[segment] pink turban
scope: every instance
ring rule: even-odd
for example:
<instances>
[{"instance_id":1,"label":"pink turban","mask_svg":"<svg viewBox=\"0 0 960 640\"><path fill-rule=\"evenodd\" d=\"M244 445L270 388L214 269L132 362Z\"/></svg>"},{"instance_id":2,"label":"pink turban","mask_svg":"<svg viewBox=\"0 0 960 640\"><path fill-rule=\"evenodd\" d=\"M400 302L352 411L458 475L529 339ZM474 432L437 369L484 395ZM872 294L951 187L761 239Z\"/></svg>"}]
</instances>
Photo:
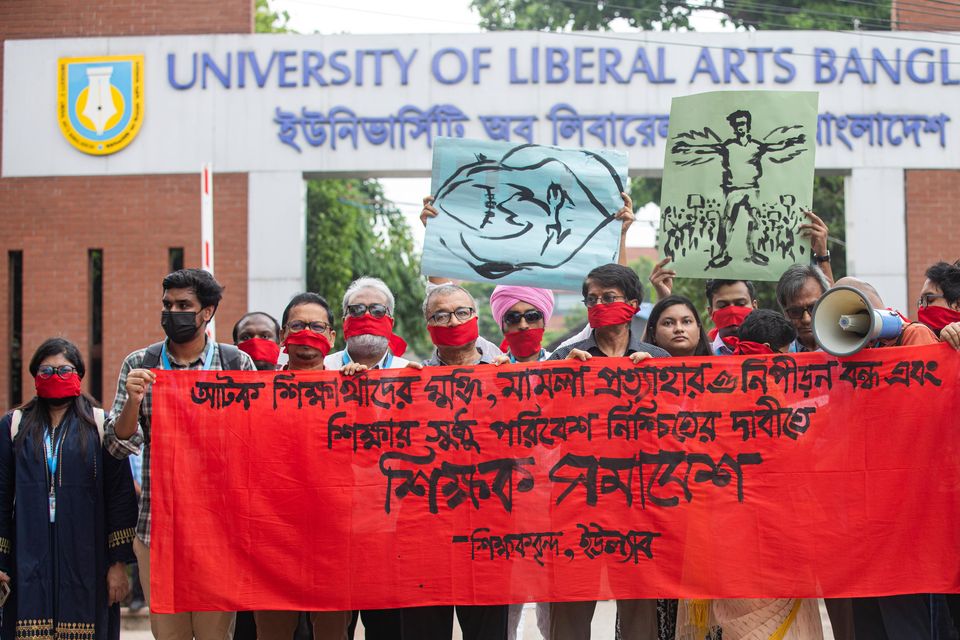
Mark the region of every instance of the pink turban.
<instances>
[{"instance_id":1,"label":"pink turban","mask_svg":"<svg viewBox=\"0 0 960 640\"><path fill-rule=\"evenodd\" d=\"M525 302L533 306L544 314L544 325L550 321L554 307L554 298L551 290L526 286L498 285L492 293L489 300L493 317L498 326L502 328L504 316L511 307L518 302Z\"/></svg>"}]
</instances>

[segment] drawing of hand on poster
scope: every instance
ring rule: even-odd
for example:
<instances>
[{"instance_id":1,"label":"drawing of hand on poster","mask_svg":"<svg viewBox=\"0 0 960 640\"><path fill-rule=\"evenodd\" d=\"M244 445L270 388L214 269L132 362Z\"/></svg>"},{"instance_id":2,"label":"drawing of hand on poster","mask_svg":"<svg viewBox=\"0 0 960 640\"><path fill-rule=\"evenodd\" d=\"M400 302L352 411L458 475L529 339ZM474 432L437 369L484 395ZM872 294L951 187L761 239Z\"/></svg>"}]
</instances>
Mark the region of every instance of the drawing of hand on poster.
<instances>
[{"instance_id":1,"label":"drawing of hand on poster","mask_svg":"<svg viewBox=\"0 0 960 640\"><path fill-rule=\"evenodd\" d=\"M584 276L595 266L617 261L621 224L615 216L624 204L620 193L626 190L627 156L623 151L602 151L440 137L434 147L432 190L437 215L427 225L421 271L428 275L579 291Z\"/></svg>"},{"instance_id":2,"label":"drawing of hand on poster","mask_svg":"<svg viewBox=\"0 0 960 640\"><path fill-rule=\"evenodd\" d=\"M776 280L791 264L810 262L810 242L799 235L804 213L812 205L817 105L817 92L746 91L742 92L713 92L672 99L670 133L665 156L658 241L662 254L671 259L678 276L705 278Z\"/></svg>"}]
</instances>

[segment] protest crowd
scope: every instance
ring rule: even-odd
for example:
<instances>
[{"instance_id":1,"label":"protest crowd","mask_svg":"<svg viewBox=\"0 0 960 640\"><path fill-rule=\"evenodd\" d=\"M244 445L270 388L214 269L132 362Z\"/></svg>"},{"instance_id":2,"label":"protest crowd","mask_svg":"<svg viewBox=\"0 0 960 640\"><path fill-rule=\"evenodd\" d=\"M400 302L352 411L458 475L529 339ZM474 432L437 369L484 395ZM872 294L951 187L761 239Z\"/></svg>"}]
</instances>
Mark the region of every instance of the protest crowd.
<instances>
[{"instance_id":1,"label":"protest crowd","mask_svg":"<svg viewBox=\"0 0 960 640\"><path fill-rule=\"evenodd\" d=\"M0 580L13 589L4 613L4 629L20 638L53 638L52 620L74 620L54 633L69 640L118 638L119 607L130 587L125 566L136 562L145 598L150 598L151 492L151 387L157 370L336 370L348 377L371 370L466 365L502 365L560 359L626 358L638 365L651 358L792 353L819 349L811 329L814 305L835 286L848 286L862 293L878 310L886 307L871 284L851 277L833 281L827 242L827 226L810 211L801 232L812 243L813 259L786 270L776 286L779 309L759 309L753 282L742 280L706 280L703 301L671 294L676 275L664 259L649 276L658 298L642 336L630 329L644 296L639 276L624 264L602 264L583 276L582 295L589 322L584 329L550 354L543 343L544 329L554 310L553 291L526 286L497 285L489 299L493 316L504 335L479 336L476 299L457 283L433 276L423 295L423 319L436 350L420 363L403 358L407 344L392 331L396 295L421 295L415 292L392 292L374 273L355 279L335 308L318 292L300 292L282 310L255 311L235 320L232 345L208 340L205 329L216 313L223 289L210 273L195 269L178 270L163 278L160 322L167 339L129 354L120 368L115 402L106 414L80 389L86 366L75 344L53 337L37 347L28 367L36 382L36 396L0 420ZM486 606L434 606L389 610L308 612L256 611L251 614L216 611L151 615L151 629L157 640L254 638L289 640L297 633L330 640L350 638L359 616L369 640L412 640L450 638L455 614L465 639L515 639L522 604ZM772 638L821 639L819 603L812 599L723 600L660 600L618 600L618 637L631 640ZM825 601L836 639L956 638L960 615L955 596L918 594ZM930 265L917 306L920 322L905 322L898 337L870 346L919 345L944 341L960 351L960 261ZM549 640L589 639L595 602L538 603L536 624ZM142 456L142 479L138 482L139 504L127 458ZM622 236L633 219L632 203L623 193ZM437 213L428 196L421 216L426 225ZM709 332L699 307L704 306L715 328ZM302 616L309 624L297 631Z\"/></svg>"}]
</instances>

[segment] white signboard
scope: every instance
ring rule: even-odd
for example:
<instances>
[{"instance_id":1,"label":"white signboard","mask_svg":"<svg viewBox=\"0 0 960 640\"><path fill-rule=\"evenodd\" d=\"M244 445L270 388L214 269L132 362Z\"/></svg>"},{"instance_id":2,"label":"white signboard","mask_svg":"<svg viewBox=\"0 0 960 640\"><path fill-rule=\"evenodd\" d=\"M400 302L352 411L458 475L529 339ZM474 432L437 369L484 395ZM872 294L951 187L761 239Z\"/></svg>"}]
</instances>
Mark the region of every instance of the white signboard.
<instances>
[{"instance_id":1,"label":"white signboard","mask_svg":"<svg viewBox=\"0 0 960 640\"><path fill-rule=\"evenodd\" d=\"M459 35L229 35L5 41L3 121L3 176L26 176L188 173L210 160L220 172L291 171L345 175L429 175L432 141L443 135L628 151L631 172L658 172L662 167L671 97L707 91L754 89L820 91L817 168L960 168L960 46L939 33L745 32L741 33L555 33L505 32Z\"/></svg>"}]
</instances>

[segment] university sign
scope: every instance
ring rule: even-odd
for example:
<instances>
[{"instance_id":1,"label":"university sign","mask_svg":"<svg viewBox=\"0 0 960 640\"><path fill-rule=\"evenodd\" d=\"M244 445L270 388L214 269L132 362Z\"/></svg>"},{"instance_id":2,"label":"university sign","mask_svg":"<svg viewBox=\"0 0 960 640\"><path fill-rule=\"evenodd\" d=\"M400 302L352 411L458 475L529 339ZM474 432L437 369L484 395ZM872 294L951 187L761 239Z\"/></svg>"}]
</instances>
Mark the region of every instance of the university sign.
<instances>
[{"instance_id":1,"label":"university sign","mask_svg":"<svg viewBox=\"0 0 960 640\"><path fill-rule=\"evenodd\" d=\"M933 34L790 32L718 33L566 34L521 32L455 35L355 36L243 35L8 41L5 52L4 176L191 172L210 159L219 171L293 171L342 174L425 175L434 139L445 136L626 150L633 172L661 170L672 97L716 89L819 90L818 168L847 170L858 167L960 168L956 105L960 82L960 48ZM144 95L149 96L151 119L144 121Z\"/></svg>"}]
</instances>

